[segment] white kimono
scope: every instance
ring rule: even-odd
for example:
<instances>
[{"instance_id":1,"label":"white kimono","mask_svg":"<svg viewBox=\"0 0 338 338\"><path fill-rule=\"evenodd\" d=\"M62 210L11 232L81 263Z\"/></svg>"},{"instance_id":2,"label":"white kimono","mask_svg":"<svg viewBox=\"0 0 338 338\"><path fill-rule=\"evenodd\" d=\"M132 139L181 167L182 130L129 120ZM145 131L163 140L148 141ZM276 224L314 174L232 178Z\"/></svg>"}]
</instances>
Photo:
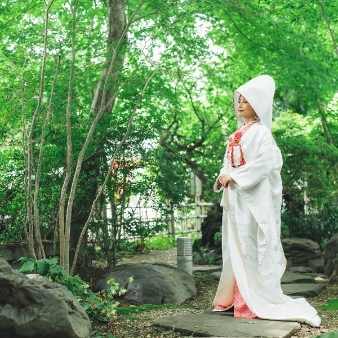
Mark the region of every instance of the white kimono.
<instances>
[{"instance_id":1,"label":"white kimono","mask_svg":"<svg viewBox=\"0 0 338 338\"><path fill-rule=\"evenodd\" d=\"M252 125L243 135L241 139L241 145L246 164L233 168L225 153L224 164L219 174L229 174L236 183L230 183L228 187L217 190L217 179L214 187L215 191L223 191L221 203L223 207L222 236L223 262L223 270L213 304L228 307L232 306L234 301L234 289L236 280L241 295L251 312L263 319L295 321L306 323L315 326L319 326L321 321L315 309L303 298L294 299L288 296L284 295L280 285L286 262L280 238L280 217L282 197L282 184L280 174L282 163L282 156L268 127L259 122Z\"/></svg>"}]
</instances>

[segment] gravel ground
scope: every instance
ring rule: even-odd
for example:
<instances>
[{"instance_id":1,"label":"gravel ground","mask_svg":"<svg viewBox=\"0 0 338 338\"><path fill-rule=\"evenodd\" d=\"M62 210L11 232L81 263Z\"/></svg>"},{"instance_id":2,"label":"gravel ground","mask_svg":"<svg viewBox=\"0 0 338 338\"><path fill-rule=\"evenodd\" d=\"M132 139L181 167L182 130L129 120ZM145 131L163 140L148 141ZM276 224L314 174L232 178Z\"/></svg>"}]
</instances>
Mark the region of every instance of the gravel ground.
<instances>
[{"instance_id":1,"label":"gravel ground","mask_svg":"<svg viewBox=\"0 0 338 338\"><path fill-rule=\"evenodd\" d=\"M108 324L96 326L92 329L100 331L106 336L121 338L131 338L135 337L146 338L167 338L186 337L188 336L175 332L166 330L152 325L154 319L162 316L201 313L208 309L211 309L211 303L217 288L218 281L206 274L195 274L197 290L197 294L179 307L171 309L164 308L141 312L131 312L128 314L119 314L111 320ZM327 288L318 296L307 299L317 310L322 320L322 324L320 328L313 328L307 325L301 325L301 330L291 338L309 337L331 331L338 331L338 311L327 311L320 309L330 299L338 299L338 284L327 284ZM126 263L145 262L163 262L175 265L176 261L176 249L162 250L151 251L146 254L125 258L120 264ZM137 308L121 300L120 307L128 310Z\"/></svg>"}]
</instances>

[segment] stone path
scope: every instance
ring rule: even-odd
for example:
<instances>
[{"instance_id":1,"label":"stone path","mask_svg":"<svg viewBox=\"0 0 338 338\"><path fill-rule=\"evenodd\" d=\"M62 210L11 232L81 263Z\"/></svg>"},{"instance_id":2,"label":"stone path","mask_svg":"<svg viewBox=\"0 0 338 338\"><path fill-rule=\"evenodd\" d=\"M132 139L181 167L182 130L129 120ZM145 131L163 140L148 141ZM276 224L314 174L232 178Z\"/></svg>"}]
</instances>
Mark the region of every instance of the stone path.
<instances>
[{"instance_id":1,"label":"stone path","mask_svg":"<svg viewBox=\"0 0 338 338\"><path fill-rule=\"evenodd\" d=\"M245 319L233 318L233 312L214 312L208 310L203 314L171 316L158 318L154 321L154 325L160 326L168 329L178 331L188 336L209 337L221 337L226 338L235 337L239 337L243 338L252 337L286 338L290 337L301 328L300 324L296 322L277 321L256 319ZM315 279L318 277L324 282L325 276L321 275L317 276L308 276L291 273L286 273L282 279L282 288L284 293L294 298L316 296L325 289L326 283L317 283ZM221 272L221 268L213 266L211 267L202 266L193 268L194 273L208 273L219 279Z\"/></svg>"}]
</instances>

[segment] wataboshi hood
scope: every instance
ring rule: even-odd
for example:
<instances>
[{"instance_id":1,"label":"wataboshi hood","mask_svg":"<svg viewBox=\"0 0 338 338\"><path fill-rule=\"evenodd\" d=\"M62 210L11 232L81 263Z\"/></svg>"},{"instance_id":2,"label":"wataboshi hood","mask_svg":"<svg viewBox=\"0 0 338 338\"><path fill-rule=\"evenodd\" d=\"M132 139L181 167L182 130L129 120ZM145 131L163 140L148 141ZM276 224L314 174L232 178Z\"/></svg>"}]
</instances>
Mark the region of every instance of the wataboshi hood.
<instances>
[{"instance_id":1,"label":"wataboshi hood","mask_svg":"<svg viewBox=\"0 0 338 338\"><path fill-rule=\"evenodd\" d=\"M274 79L270 76L266 75L262 75L254 78L238 88L234 93L234 103L238 125L244 124L244 120L238 116L238 99L241 94L250 104L253 108L260 119L261 123L266 126L269 130L271 129L272 119L272 110L273 100L275 89L275 84Z\"/></svg>"}]
</instances>

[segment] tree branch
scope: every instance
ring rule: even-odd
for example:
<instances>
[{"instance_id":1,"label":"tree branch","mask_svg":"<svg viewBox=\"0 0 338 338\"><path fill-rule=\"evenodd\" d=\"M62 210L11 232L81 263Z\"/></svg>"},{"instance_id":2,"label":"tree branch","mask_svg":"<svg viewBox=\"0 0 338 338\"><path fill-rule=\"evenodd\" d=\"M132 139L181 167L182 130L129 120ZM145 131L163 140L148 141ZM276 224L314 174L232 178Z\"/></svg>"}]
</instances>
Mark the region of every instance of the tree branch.
<instances>
[{"instance_id":1,"label":"tree branch","mask_svg":"<svg viewBox=\"0 0 338 338\"><path fill-rule=\"evenodd\" d=\"M337 43L336 41L332 30L328 19L325 13L325 10L323 5L322 0L317 0L318 3L321 8L322 14L325 21L328 29L331 36L332 41L334 46L335 51L338 57L338 48Z\"/></svg>"}]
</instances>

